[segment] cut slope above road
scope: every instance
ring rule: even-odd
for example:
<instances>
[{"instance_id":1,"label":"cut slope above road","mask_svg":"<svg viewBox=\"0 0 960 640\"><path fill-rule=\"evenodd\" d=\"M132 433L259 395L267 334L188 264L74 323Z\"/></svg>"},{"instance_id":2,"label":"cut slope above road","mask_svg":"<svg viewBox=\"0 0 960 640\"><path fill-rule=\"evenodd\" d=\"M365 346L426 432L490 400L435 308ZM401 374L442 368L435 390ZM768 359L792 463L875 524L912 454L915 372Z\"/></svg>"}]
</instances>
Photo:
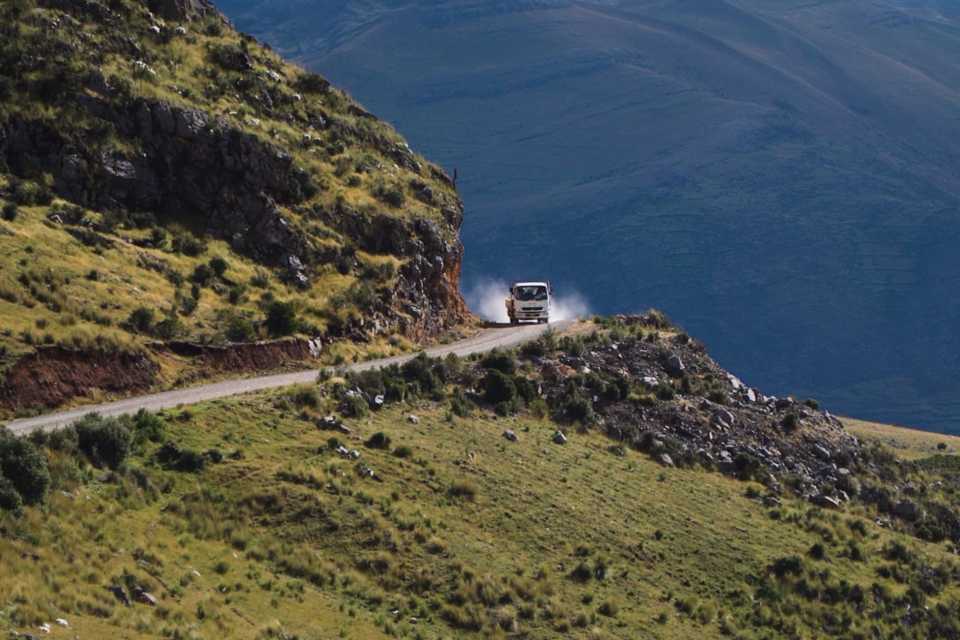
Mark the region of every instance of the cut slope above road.
<instances>
[{"instance_id":1,"label":"cut slope above road","mask_svg":"<svg viewBox=\"0 0 960 640\"><path fill-rule=\"evenodd\" d=\"M227 381L195 387L146 395L29 418L14 420L6 425L14 434L23 435L39 430L51 430L69 425L90 413L97 413L103 416L114 416L134 413L140 410L154 411L258 391L315 382L322 369L313 369L303 371ZM462 357L499 348L510 348L536 338L549 330L558 330L570 326L572 322L562 322L549 325L534 324L509 327L486 328L469 338L450 344L432 347L424 351L431 357L442 357L452 353ZM345 366L347 371L360 371L400 364L414 358L416 353Z\"/></svg>"}]
</instances>

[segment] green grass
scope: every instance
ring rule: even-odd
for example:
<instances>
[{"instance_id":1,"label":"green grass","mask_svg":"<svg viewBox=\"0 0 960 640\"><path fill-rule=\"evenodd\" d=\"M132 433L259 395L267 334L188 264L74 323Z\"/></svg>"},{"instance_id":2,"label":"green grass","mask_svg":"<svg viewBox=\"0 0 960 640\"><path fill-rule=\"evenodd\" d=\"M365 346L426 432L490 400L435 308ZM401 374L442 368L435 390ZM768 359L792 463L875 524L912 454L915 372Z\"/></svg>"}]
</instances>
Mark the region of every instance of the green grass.
<instances>
[{"instance_id":1,"label":"green grass","mask_svg":"<svg viewBox=\"0 0 960 640\"><path fill-rule=\"evenodd\" d=\"M779 558L799 556L807 571L824 571L867 589L875 582L898 594L907 587L879 576L884 545L897 539L933 564L948 559L947 549L877 527L862 506L831 514L790 498L773 511L748 496L749 484L699 470L665 469L638 453L615 454L601 435L573 433L564 447L550 442L557 425L525 415L503 419L482 411L468 420L450 416L444 402L397 405L348 422L351 436L317 430L311 418L332 409L328 394L306 402L303 388L204 404L164 414L168 440L187 450L221 450L226 459L195 474L164 470L152 458L157 445L147 445L116 476L97 470L71 455L51 453L55 487L46 506L27 508L22 518L3 516L0 544L0 627L24 629L63 616L81 636L262 638L269 625L304 638L448 637L507 636L514 627L528 637L651 638L729 637L758 638L791 636L755 629L758 616L784 620L803 637L817 637L830 607L785 595L785 604L753 603L758 581ZM158 608L120 606L104 588L126 574L149 587L161 602ZM329 448L330 435L362 454L358 461L342 458ZM362 444L379 431L391 437L390 448L370 448ZM859 563L842 555L852 541L861 546L868 560ZM820 562L807 557L808 549L820 541L828 557ZM954 583L930 602L958 595ZM508 427L520 436L510 444L500 435ZM373 479L357 473L360 467L374 470ZM422 418L416 425L405 420L411 412ZM409 448L409 456L393 455L398 447Z\"/></svg>"},{"instance_id":2,"label":"green grass","mask_svg":"<svg viewBox=\"0 0 960 640\"><path fill-rule=\"evenodd\" d=\"M66 14L29 1L0 4L4 22L0 59L10 74L0 74L0 123L41 121L92 157L115 154L128 158L140 154L140 140L118 134L118 123L108 122L77 106L80 95L117 104L140 97L200 111L287 153L316 189L299 202L280 207L284 219L303 240L304 245L328 257L312 265L307 289L285 282L281 272L235 251L228 239L208 236L205 220L150 212L112 212L80 209L80 217L101 230L93 234L85 224L55 225L48 216L77 205L56 199L19 205L14 220L0 220L0 371L40 345L58 344L73 348L144 348L149 342L173 338L222 344L239 317L254 329L247 339L270 338L262 322L271 300L291 301L297 308L298 333L311 337L360 323L394 289L406 256L363 253L359 239L330 227L330 215L435 221L445 240L455 241L456 230L444 220L441 208L459 203L455 192L425 159L412 153L407 156L416 166L399 166L394 153L407 144L387 123L360 115L357 104L340 90L306 92L298 84L306 72L212 18L187 24L187 33L158 38L150 29L155 24L142 3L123 0L110 5L117 17L101 21L79 8ZM403 341L393 324L368 342L341 346L330 358L362 359L372 353L392 354ZM240 72L219 66L214 51L229 46L248 55L252 68ZM27 167L17 176L31 193L51 192L55 177ZM191 275L217 257L226 260L227 270L194 288ZM23 196L13 193L11 167L0 166L0 209ZM91 89L86 80L95 71L117 88L126 82L128 96ZM153 311L154 326L136 331L126 322L140 306ZM182 370L181 363L165 360L166 385L202 373ZM205 251L189 256L175 247L180 237L193 237ZM402 207L377 196L384 183L402 190ZM414 181L429 186L435 198L426 204L412 192ZM155 326L168 317L177 319L169 332ZM51 21L69 21L70 29L47 29ZM137 71L144 60L153 73ZM138 47L139 55L131 57L129 46Z\"/></svg>"},{"instance_id":3,"label":"green grass","mask_svg":"<svg viewBox=\"0 0 960 640\"><path fill-rule=\"evenodd\" d=\"M955 454L960 450L960 437L904 427L876 423L850 418L842 418L842 422L848 430L866 441L877 442L895 451L900 458L914 460L938 454L948 453Z\"/></svg>"}]
</instances>

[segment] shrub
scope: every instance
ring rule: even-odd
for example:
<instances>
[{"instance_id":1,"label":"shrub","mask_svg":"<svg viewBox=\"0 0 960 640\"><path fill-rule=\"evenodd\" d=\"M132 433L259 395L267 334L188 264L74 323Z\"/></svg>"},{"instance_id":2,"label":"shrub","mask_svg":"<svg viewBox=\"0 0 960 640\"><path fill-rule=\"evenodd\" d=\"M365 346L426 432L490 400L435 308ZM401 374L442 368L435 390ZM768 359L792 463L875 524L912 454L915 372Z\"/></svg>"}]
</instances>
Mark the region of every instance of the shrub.
<instances>
[{"instance_id":1,"label":"shrub","mask_svg":"<svg viewBox=\"0 0 960 640\"><path fill-rule=\"evenodd\" d=\"M359 418L367 415L369 411L369 405L365 398L360 394L349 394L344 397L340 405L340 411L347 417Z\"/></svg>"},{"instance_id":2,"label":"shrub","mask_svg":"<svg viewBox=\"0 0 960 640\"><path fill-rule=\"evenodd\" d=\"M233 342L248 342L253 340L256 336L256 332L253 323L242 315L233 314L228 317L224 331L224 334L228 341Z\"/></svg>"},{"instance_id":3,"label":"shrub","mask_svg":"<svg viewBox=\"0 0 960 640\"><path fill-rule=\"evenodd\" d=\"M393 456L403 459L409 458L412 456L413 452L411 448L407 446L401 446L396 448L393 452Z\"/></svg>"},{"instance_id":4,"label":"shrub","mask_svg":"<svg viewBox=\"0 0 960 640\"><path fill-rule=\"evenodd\" d=\"M16 513L20 512L23 506L23 501L19 493L13 483L5 477L0 474L0 510L4 510Z\"/></svg>"},{"instance_id":5,"label":"shrub","mask_svg":"<svg viewBox=\"0 0 960 640\"><path fill-rule=\"evenodd\" d=\"M146 307L138 307L131 312L127 320L127 326L132 330L142 334L149 334L153 330L154 316L153 310Z\"/></svg>"},{"instance_id":6,"label":"shrub","mask_svg":"<svg viewBox=\"0 0 960 640\"><path fill-rule=\"evenodd\" d=\"M562 409L562 414L564 418L587 425L595 422L596 416L591 399L580 393L574 393L569 395Z\"/></svg>"},{"instance_id":7,"label":"shrub","mask_svg":"<svg viewBox=\"0 0 960 640\"><path fill-rule=\"evenodd\" d=\"M483 358L481 362L482 367L489 370L495 370L508 375L513 374L516 369L516 363L513 357L510 353L495 349Z\"/></svg>"},{"instance_id":8,"label":"shrub","mask_svg":"<svg viewBox=\"0 0 960 640\"><path fill-rule=\"evenodd\" d=\"M229 266L228 262L223 258L219 256L214 256L208 263L210 269L217 278L222 278L225 274Z\"/></svg>"},{"instance_id":9,"label":"shrub","mask_svg":"<svg viewBox=\"0 0 960 640\"><path fill-rule=\"evenodd\" d=\"M28 440L14 437L4 430L0 432L0 477L5 478L24 504L28 505L42 503L50 484L50 477L46 458L36 446ZM0 490L8 496L2 499L16 509L16 500L10 494L10 488Z\"/></svg>"},{"instance_id":10,"label":"shrub","mask_svg":"<svg viewBox=\"0 0 960 640\"><path fill-rule=\"evenodd\" d=\"M513 380L502 372L494 369L489 371L483 380L484 398L487 402L496 405L514 402L517 396L517 391L516 386Z\"/></svg>"},{"instance_id":11,"label":"shrub","mask_svg":"<svg viewBox=\"0 0 960 640\"><path fill-rule=\"evenodd\" d=\"M176 445L171 443L167 443L158 450L156 456L158 462L166 468L183 472L198 472L203 470L205 466L207 458L203 454L191 449L182 449Z\"/></svg>"},{"instance_id":12,"label":"shrub","mask_svg":"<svg viewBox=\"0 0 960 640\"><path fill-rule=\"evenodd\" d=\"M10 192L11 198L16 204L25 206L48 205L52 202L53 197L52 193L46 184L27 181L22 181L15 179L10 179Z\"/></svg>"},{"instance_id":13,"label":"shrub","mask_svg":"<svg viewBox=\"0 0 960 640\"><path fill-rule=\"evenodd\" d=\"M289 302L274 301L268 306L265 324L268 330L271 335L277 337L290 335L296 331L297 327L296 311L293 303Z\"/></svg>"},{"instance_id":14,"label":"shrub","mask_svg":"<svg viewBox=\"0 0 960 640\"><path fill-rule=\"evenodd\" d=\"M213 279L214 273L210 266L206 264L201 264L196 266L190 278L192 282L202 286L206 286Z\"/></svg>"},{"instance_id":15,"label":"shrub","mask_svg":"<svg viewBox=\"0 0 960 640\"><path fill-rule=\"evenodd\" d=\"M293 84L294 89L302 93L324 93L330 88L330 82L318 74L310 72L304 72L296 78Z\"/></svg>"},{"instance_id":16,"label":"shrub","mask_svg":"<svg viewBox=\"0 0 960 640\"><path fill-rule=\"evenodd\" d=\"M317 408L320 404L320 398L317 389L313 387L303 387L294 391L291 399L296 406L301 408L306 407Z\"/></svg>"},{"instance_id":17,"label":"shrub","mask_svg":"<svg viewBox=\"0 0 960 640\"><path fill-rule=\"evenodd\" d=\"M172 245L173 251L191 257L195 257L205 253L207 249L206 244L191 234L187 233L180 233L173 238Z\"/></svg>"},{"instance_id":18,"label":"shrub","mask_svg":"<svg viewBox=\"0 0 960 640\"><path fill-rule=\"evenodd\" d=\"M453 497L467 500L471 502L475 500L478 491L475 485L468 481L458 481L451 485L448 490L448 494Z\"/></svg>"},{"instance_id":19,"label":"shrub","mask_svg":"<svg viewBox=\"0 0 960 640\"><path fill-rule=\"evenodd\" d=\"M140 444L146 441L157 443L162 442L165 438L165 423L159 416L142 409L133 417L134 435L135 444Z\"/></svg>"},{"instance_id":20,"label":"shrub","mask_svg":"<svg viewBox=\"0 0 960 640\"><path fill-rule=\"evenodd\" d=\"M259 268L255 273L250 280L250 285L257 288L267 288L269 285L269 274L265 271Z\"/></svg>"},{"instance_id":21,"label":"shrub","mask_svg":"<svg viewBox=\"0 0 960 640\"><path fill-rule=\"evenodd\" d=\"M391 441L389 437L383 432L378 432L374 434L364 443L367 448L378 449L384 450L389 449Z\"/></svg>"},{"instance_id":22,"label":"shrub","mask_svg":"<svg viewBox=\"0 0 960 640\"><path fill-rule=\"evenodd\" d=\"M441 389L441 382L436 374L437 367L433 361L422 352L415 358L405 363L401 369L401 372L405 380L415 384L421 393L434 393Z\"/></svg>"},{"instance_id":23,"label":"shrub","mask_svg":"<svg viewBox=\"0 0 960 640\"><path fill-rule=\"evenodd\" d=\"M12 222L17 218L18 213L18 209L16 203L9 202L4 205L2 211L2 216L4 220Z\"/></svg>"},{"instance_id":24,"label":"shrub","mask_svg":"<svg viewBox=\"0 0 960 640\"><path fill-rule=\"evenodd\" d=\"M402 185L395 183L388 183L380 178L372 189L372 194L379 200L396 208L403 206L406 200L406 197Z\"/></svg>"},{"instance_id":25,"label":"shrub","mask_svg":"<svg viewBox=\"0 0 960 640\"><path fill-rule=\"evenodd\" d=\"M130 453L132 441L132 435L129 429L116 418L104 418L96 414L89 414L75 424L79 449L86 454L92 463L98 466L106 466L111 469L118 469Z\"/></svg>"},{"instance_id":26,"label":"shrub","mask_svg":"<svg viewBox=\"0 0 960 640\"><path fill-rule=\"evenodd\" d=\"M786 432L791 433L797 429L799 425L799 419L797 415L793 413L788 413L782 420L781 424Z\"/></svg>"},{"instance_id":27,"label":"shrub","mask_svg":"<svg viewBox=\"0 0 960 640\"><path fill-rule=\"evenodd\" d=\"M778 578L782 578L788 575L799 576L803 573L803 560L797 556L791 556L778 559L771 565L770 569Z\"/></svg>"}]
</instances>

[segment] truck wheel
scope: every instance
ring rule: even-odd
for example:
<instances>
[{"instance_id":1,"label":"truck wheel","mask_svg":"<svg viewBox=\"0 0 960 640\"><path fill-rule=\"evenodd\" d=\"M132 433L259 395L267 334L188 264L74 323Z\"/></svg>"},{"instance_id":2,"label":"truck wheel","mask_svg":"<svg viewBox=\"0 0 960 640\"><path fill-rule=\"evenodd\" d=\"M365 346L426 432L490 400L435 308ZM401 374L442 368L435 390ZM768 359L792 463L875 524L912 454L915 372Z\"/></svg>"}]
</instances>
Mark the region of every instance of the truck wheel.
<instances>
[{"instance_id":1,"label":"truck wheel","mask_svg":"<svg viewBox=\"0 0 960 640\"><path fill-rule=\"evenodd\" d=\"M513 325L517 325L519 324L519 320L515 318L510 318L510 324Z\"/></svg>"}]
</instances>

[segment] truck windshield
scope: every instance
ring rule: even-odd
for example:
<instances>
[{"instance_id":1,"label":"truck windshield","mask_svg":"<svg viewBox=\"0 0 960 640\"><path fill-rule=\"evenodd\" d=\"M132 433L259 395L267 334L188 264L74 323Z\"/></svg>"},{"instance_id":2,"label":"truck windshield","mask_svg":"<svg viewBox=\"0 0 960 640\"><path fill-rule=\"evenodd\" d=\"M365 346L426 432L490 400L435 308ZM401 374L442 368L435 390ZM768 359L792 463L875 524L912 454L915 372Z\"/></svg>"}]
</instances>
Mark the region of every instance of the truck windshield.
<instances>
[{"instance_id":1,"label":"truck windshield","mask_svg":"<svg viewBox=\"0 0 960 640\"><path fill-rule=\"evenodd\" d=\"M546 287L542 286L518 286L515 290L515 297L517 300L525 302L530 301L540 301L547 300L548 295Z\"/></svg>"}]
</instances>

